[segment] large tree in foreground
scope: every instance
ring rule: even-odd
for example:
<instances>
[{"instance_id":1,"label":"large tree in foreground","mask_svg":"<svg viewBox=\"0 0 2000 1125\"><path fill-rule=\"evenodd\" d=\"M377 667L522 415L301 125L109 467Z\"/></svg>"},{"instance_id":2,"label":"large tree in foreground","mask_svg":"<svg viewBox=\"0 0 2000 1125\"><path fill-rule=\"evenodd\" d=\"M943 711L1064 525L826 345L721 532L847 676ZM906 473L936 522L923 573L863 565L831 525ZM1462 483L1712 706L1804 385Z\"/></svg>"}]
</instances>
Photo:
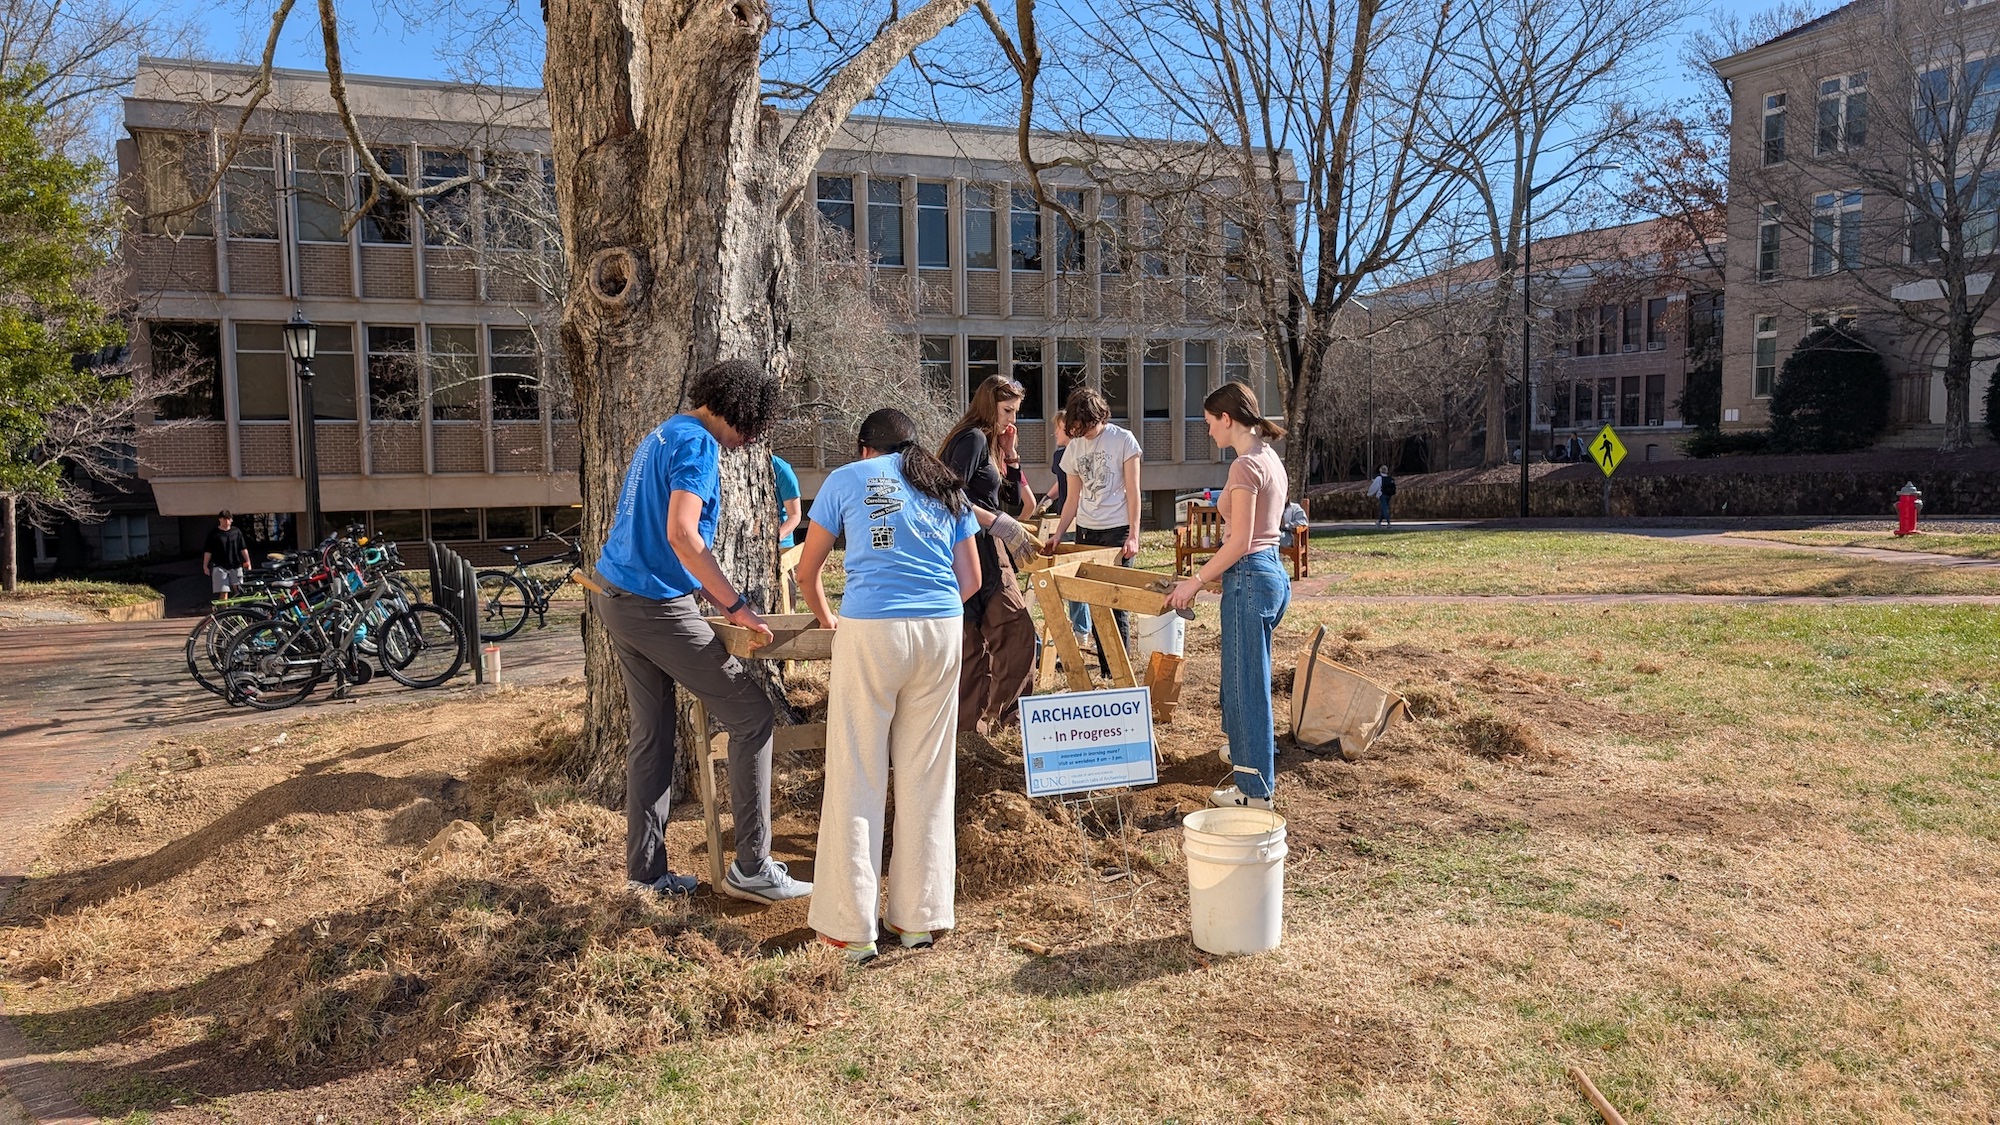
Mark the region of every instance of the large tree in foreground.
<instances>
[{"instance_id":1,"label":"large tree in foreground","mask_svg":"<svg viewBox=\"0 0 2000 1125\"><path fill-rule=\"evenodd\" d=\"M588 551L605 541L625 468L641 437L681 406L687 377L721 358L744 358L785 371L790 347L789 256L784 222L805 197L818 157L850 113L915 49L964 14L972 0L932 0L914 9L850 13L855 26L876 29L824 75L799 113L783 119L765 102L761 72L772 15L765 0L547 0L545 76L568 285L560 331L565 365L574 389L582 444L583 537ZM767 451L751 450L725 459L723 513L715 548L723 565L756 602L769 607L775 591L774 500ZM585 624L586 726L575 768L600 795L615 795L623 784L624 694L608 640L588 615ZM334 0L318 0L330 86L355 150L376 183L394 182L373 160L363 128L346 101Z\"/></svg>"}]
</instances>

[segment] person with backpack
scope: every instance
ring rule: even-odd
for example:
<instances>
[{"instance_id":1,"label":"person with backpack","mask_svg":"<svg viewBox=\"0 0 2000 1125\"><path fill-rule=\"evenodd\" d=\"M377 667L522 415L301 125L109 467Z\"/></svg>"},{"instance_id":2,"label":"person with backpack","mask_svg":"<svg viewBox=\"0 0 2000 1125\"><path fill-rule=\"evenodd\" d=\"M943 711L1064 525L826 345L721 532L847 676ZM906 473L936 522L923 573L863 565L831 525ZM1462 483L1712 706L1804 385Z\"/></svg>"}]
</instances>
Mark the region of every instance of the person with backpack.
<instances>
[{"instance_id":1,"label":"person with backpack","mask_svg":"<svg viewBox=\"0 0 2000 1125\"><path fill-rule=\"evenodd\" d=\"M1387 465L1378 467L1378 474L1370 483L1365 494L1378 499L1378 517L1375 526L1391 526L1391 502L1396 493L1397 484Z\"/></svg>"}]
</instances>

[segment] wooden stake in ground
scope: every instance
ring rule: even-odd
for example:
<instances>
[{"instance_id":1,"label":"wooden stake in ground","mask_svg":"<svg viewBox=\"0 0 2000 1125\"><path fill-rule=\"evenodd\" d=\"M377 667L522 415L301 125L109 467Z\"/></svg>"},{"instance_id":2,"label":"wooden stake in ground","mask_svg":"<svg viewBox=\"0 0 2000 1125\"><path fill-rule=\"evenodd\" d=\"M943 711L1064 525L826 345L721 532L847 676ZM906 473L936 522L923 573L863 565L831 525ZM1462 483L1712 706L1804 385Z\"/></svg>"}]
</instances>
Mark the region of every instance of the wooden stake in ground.
<instances>
[{"instance_id":1,"label":"wooden stake in ground","mask_svg":"<svg viewBox=\"0 0 2000 1125\"><path fill-rule=\"evenodd\" d=\"M1626 1125L1626 1121L1618 1111L1607 1101L1580 1067L1571 1066L1566 1069L1568 1075L1607 1125Z\"/></svg>"}]
</instances>

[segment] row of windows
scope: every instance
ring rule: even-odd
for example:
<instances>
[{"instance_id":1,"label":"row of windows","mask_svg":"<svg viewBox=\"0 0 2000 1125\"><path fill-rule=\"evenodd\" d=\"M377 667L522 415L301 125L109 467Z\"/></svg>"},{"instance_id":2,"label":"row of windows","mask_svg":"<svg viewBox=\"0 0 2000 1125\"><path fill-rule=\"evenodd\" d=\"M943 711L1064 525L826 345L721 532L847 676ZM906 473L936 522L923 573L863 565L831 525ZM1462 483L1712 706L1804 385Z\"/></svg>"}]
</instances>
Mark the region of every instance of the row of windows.
<instances>
[{"instance_id":1,"label":"row of windows","mask_svg":"<svg viewBox=\"0 0 2000 1125\"><path fill-rule=\"evenodd\" d=\"M495 327L320 324L314 363L314 417L325 420L357 420L363 403L373 420L476 420L539 421L545 396L558 416L567 408L543 393L550 367L530 329ZM190 368L197 376L189 390L157 404L160 417L219 420L224 416L222 325L210 322L156 322L148 326L154 369L166 373ZM288 420L292 415L289 385L294 369L284 349L281 324L237 322L230 326L236 396L236 418L240 421Z\"/></svg>"},{"instance_id":2,"label":"row of windows","mask_svg":"<svg viewBox=\"0 0 2000 1125\"><path fill-rule=\"evenodd\" d=\"M1934 66L1918 76L1915 95L1916 126L1921 141L1932 145L1954 136L1976 136L2000 128L2000 55ZM1821 157L1858 148L1866 143L1868 111L1868 73L1859 72L1818 82L1813 153ZM1765 94L1762 115L1762 160L1766 166L1782 163L1788 158L1787 137L1788 94L1783 91Z\"/></svg>"},{"instance_id":3,"label":"row of windows","mask_svg":"<svg viewBox=\"0 0 2000 1125\"><path fill-rule=\"evenodd\" d=\"M413 239L412 204L380 190L343 142L300 138L245 138L241 140L222 177L220 199L223 230L231 238L276 239L281 228L280 188L291 193L294 235L300 242L347 243L344 224L359 211L358 236L366 244L408 245ZM553 160L539 154L488 152L476 166L486 183L458 185L420 202L424 245L440 247L483 243L501 249L545 249L555 241ZM215 229L205 196L212 161L207 134L141 132L136 138L146 205L146 233L209 236ZM410 188L436 188L474 173L474 157L464 151L396 147L370 150L385 174Z\"/></svg>"},{"instance_id":4,"label":"row of windows","mask_svg":"<svg viewBox=\"0 0 2000 1125\"><path fill-rule=\"evenodd\" d=\"M565 536L575 536L580 526L580 506L416 509L336 512L326 512L324 517L332 527L341 527L357 523L365 525L371 538L403 544L419 543L427 539L443 541L495 541L505 543L524 543L549 530ZM423 565L421 553L402 552L406 564ZM561 546L550 541L548 554L557 554ZM540 557L535 551L524 552L523 559Z\"/></svg>"},{"instance_id":5,"label":"row of windows","mask_svg":"<svg viewBox=\"0 0 2000 1125\"><path fill-rule=\"evenodd\" d=\"M1575 381L1566 392L1559 390L1554 411L1553 425L1585 429L1604 424L1627 427L1664 425L1666 405L1666 376L1662 374Z\"/></svg>"},{"instance_id":6,"label":"row of windows","mask_svg":"<svg viewBox=\"0 0 2000 1125\"><path fill-rule=\"evenodd\" d=\"M1824 156L1861 147L1866 141L1868 93L1866 71L1824 80L1819 83L1814 148L1815 155ZM1763 162L1766 166L1782 163L1787 159L1788 94L1783 91L1765 95L1762 119Z\"/></svg>"},{"instance_id":7,"label":"row of windows","mask_svg":"<svg viewBox=\"0 0 2000 1125\"><path fill-rule=\"evenodd\" d=\"M1607 304L1601 306L1555 310L1551 334L1558 343L1557 354L1570 354L1578 357L1605 356L1640 350L1642 343L1646 350L1664 349L1670 329L1668 300L1664 296L1623 305Z\"/></svg>"},{"instance_id":8,"label":"row of windows","mask_svg":"<svg viewBox=\"0 0 2000 1125\"><path fill-rule=\"evenodd\" d=\"M1082 273L1089 270L1092 239L1082 222L1095 228L1095 270L1104 275L1120 275L1135 269L1146 277L1170 277L1176 265L1195 273L1201 253L1170 253L1170 229L1179 230L1188 247L1210 248L1209 214L1200 200L1185 201L1171 220L1156 203L1105 193L1098 198L1096 219L1090 221L1086 192L1066 189L1053 193L1057 208L1045 215L1031 190L970 183L960 193L960 239L954 244L949 184L938 181L916 181L913 200L907 197L904 180L864 177L866 214L865 250L870 261L882 266L905 267L913 259L920 268L952 268L957 254L969 270L999 269L1002 193L1005 197L1006 254L1014 271L1041 272L1048 254L1058 273ZM819 175L815 194L821 217L853 243L857 236L857 177ZM1221 224L1219 252L1225 276L1233 278L1243 273L1245 234L1242 224L1227 218ZM915 248L905 246L905 206L915 208Z\"/></svg>"},{"instance_id":9,"label":"row of windows","mask_svg":"<svg viewBox=\"0 0 2000 1125\"><path fill-rule=\"evenodd\" d=\"M1962 213L1956 236L1966 254L1979 257L2000 248L2000 174L1988 174L1975 180L1969 177L1954 184L1949 194L1943 184L1931 184L1932 203L1925 213L1914 214L1909 224L1907 248L1910 262L1937 261L1949 243L1940 215ZM1854 188L1815 194L1812 201L1809 272L1812 277L1859 267L1861 260L1864 193ZM1756 281L1769 283L1780 276L1785 215L1781 204L1767 201L1760 205L1757 233Z\"/></svg>"},{"instance_id":10,"label":"row of windows","mask_svg":"<svg viewBox=\"0 0 2000 1125\"><path fill-rule=\"evenodd\" d=\"M1016 337L1005 351L1009 361L1004 373L1023 386L1020 418L1048 419L1078 387L1091 386L1103 392L1115 420L1131 421L1135 404L1142 419L1172 418L1172 368L1177 352L1182 368L1183 418L1200 418L1205 395L1225 382L1241 382L1253 389L1265 414L1283 413L1274 366L1267 364L1262 379L1253 378L1250 350L1242 344L1200 340L1148 340L1137 344L1138 385L1133 384L1134 342L1122 339L1040 339ZM964 337L963 389L965 399L987 378L1002 374L1003 341L996 337ZM920 339L920 362L927 384L941 393L953 386L954 352L961 338L950 336L925 336ZM1054 380L1052 405L1047 380L1052 358Z\"/></svg>"}]
</instances>

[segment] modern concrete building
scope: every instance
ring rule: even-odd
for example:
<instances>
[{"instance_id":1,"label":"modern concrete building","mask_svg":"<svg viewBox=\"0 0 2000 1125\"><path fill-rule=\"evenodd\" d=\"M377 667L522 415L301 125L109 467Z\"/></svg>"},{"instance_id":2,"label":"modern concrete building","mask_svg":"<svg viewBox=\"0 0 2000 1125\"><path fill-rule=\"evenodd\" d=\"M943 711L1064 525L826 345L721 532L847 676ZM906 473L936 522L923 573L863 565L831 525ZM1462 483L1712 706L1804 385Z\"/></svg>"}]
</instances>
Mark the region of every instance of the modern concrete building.
<instances>
[{"instance_id":1,"label":"modern concrete building","mask_svg":"<svg viewBox=\"0 0 2000 1125\"><path fill-rule=\"evenodd\" d=\"M376 197L343 137L320 72L281 71L238 142L230 142L254 69L223 64L146 59L127 107L120 163L138 219L125 241L142 362L199 365L202 383L159 412L184 424L144 435L141 455L162 516L190 519L190 534L219 508L259 514L270 532L304 507L297 438L300 402L279 329L297 310L320 326L314 397L323 507L331 519L362 518L379 534L402 539L509 540L576 521L578 433L552 373L553 247L545 219L553 176L541 92L350 76L349 92L379 165L413 184L440 184L479 168L489 180L415 206ZM921 358L908 377L950 387L956 403L985 375L1006 371L1026 386L1020 451L1038 486L1047 482L1050 416L1072 386L1099 385L1143 444L1155 512L1171 510L1172 492L1217 484L1224 474L1198 409L1206 390L1231 377L1270 387L1270 364L1201 294L1230 294L1234 282L1198 286L1162 255L1125 253L1120 239L1088 237L1024 191L1011 130L878 119L851 122L825 157L815 187L816 208L867 256L871 290ZM852 435L793 426L779 445L811 496L825 471L850 456ZM1104 215L1103 230L1138 228L1145 205L1079 182L1060 196L1075 214Z\"/></svg>"}]
</instances>

